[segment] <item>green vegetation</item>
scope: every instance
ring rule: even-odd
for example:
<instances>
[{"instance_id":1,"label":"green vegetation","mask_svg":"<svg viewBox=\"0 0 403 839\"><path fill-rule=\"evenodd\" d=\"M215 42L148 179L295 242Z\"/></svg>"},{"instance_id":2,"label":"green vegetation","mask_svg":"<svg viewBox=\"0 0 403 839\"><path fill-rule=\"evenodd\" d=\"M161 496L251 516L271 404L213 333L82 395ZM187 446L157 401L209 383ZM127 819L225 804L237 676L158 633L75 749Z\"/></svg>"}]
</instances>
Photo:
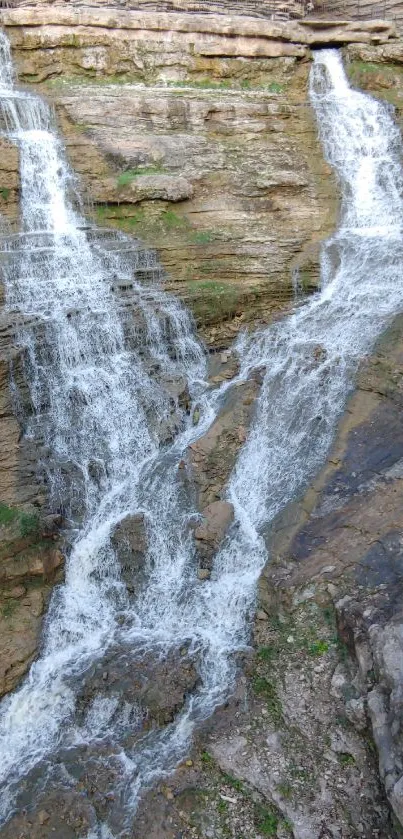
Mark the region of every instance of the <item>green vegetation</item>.
<instances>
[{"instance_id":1,"label":"green vegetation","mask_svg":"<svg viewBox=\"0 0 403 839\"><path fill-rule=\"evenodd\" d=\"M229 318L236 314L243 292L239 287L218 282L214 280L200 280L186 283L187 290L191 296L189 303L196 318L204 319L214 317L215 320ZM216 272L221 268L221 263L218 262L216 266L212 265L213 260L207 260L209 270Z\"/></svg>"},{"instance_id":2,"label":"green vegetation","mask_svg":"<svg viewBox=\"0 0 403 839\"><path fill-rule=\"evenodd\" d=\"M15 522L18 522L20 536L24 538L31 536L37 537L39 533L39 517L37 513L28 513L8 506L4 504L0 504L0 526L8 526Z\"/></svg>"},{"instance_id":3,"label":"green vegetation","mask_svg":"<svg viewBox=\"0 0 403 839\"><path fill-rule=\"evenodd\" d=\"M35 513L31 514L22 512L20 515L20 533L23 538L33 535L37 536L39 531L39 516Z\"/></svg>"},{"instance_id":4,"label":"green vegetation","mask_svg":"<svg viewBox=\"0 0 403 839\"><path fill-rule=\"evenodd\" d=\"M189 238L193 243L202 245L211 243L216 237L216 233L210 229L205 231L196 231L191 233Z\"/></svg>"},{"instance_id":5,"label":"green vegetation","mask_svg":"<svg viewBox=\"0 0 403 839\"><path fill-rule=\"evenodd\" d=\"M0 187L0 194L4 200L7 200L9 196L11 191L9 188L5 187Z\"/></svg>"},{"instance_id":6,"label":"green vegetation","mask_svg":"<svg viewBox=\"0 0 403 839\"><path fill-rule=\"evenodd\" d=\"M317 657L321 656L329 650L329 642L322 640L318 640L308 645L308 651L309 655Z\"/></svg>"},{"instance_id":7,"label":"green vegetation","mask_svg":"<svg viewBox=\"0 0 403 839\"><path fill-rule=\"evenodd\" d=\"M292 787L288 782L284 782L277 785L277 789L280 794L283 798L287 800L291 799L292 795Z\"/></svg>"},{"instance_id":8,"label":"green vegetation","mask_svg":"<svg viewBox=\"0 0 403 839\"><path fill-rule=\"evenodd\" d=\"M351 73L375 72L379 72L382 68L378 65L370 62L366 62L357 60L357 61L353 60L348 66L348 71Z\"/></svg>"},{"instance_id":9,"label":"green vegetation","mask_svg":"<svg viewBox=\"0 0 403 839\"><path fill-rule=\"evenodd\" d=\"M233 789L238 792L245 794L245 790L242 782L233 776L229 774L222 772L222 777L224 782Z\"/></svg>"},{"instance_id":10,"label":"green vegetation","mask_svg":"<svg viewBox=\"0 0 403 839\"><path fill-rule=\"evenodd\" d=\"M277 835L277 830L280 820L277 811L273 808L264 807L260 805L256 805L255 810L255 823L260 833L265 836L273 837Z\"/></svg>"},{"instance_id":11,"label":"green vegetation","mask_svg":"<svg viewBox=\"0 0 403 839\"><path fill-rule=\"evenodd\" d=\"M168 81L168 87L175 88L188 88L204 90L221 90L266 91L272 93L281 94L284 90L284 85L274 81L269 83L256 84L249 79L233 80L226 79L216 80L206 77L202 79L197 79L176 80Z\"/></svg>"},{"instance_id":12,"label":"green vegetation","mask_svg":"<svg viewBox=\"0 0 403 839\"><path fill-rule=\"evenodd\" d=\"M144 223L145 219L145 213L143 209L138 209L134 210L130 207L130 216L126 215L123 207L116 205L107 206L103 205L99 205L96 209L96 214L97 220L100 224L118 222L120 227L129 231L138 224Z\"/></svg>"},{"instance_id":13,"label":"green vegetation","mask_svg":"<svg viewBox=\"0 0 403 839\"><path fill-rule=\"evenodd\" d=\"M91 85L106 86L111 85L134 84L139 82L139 78L126 73L118 74L112 74L108 76L99 76L89 73L88 74L64 75L57 76L46 81L47 87L56 88L72 86L82 86Z\"/></svg>"},{"instance_id":14,"label":"green vegetation","mask_svg":"<svg viewBox=\"0 0 403 839\"><path fill-rule=\"evenodd\" d=\"M260 660L264 662L269 663L275 659L276 655L276 649L272 646L267 646L265 647L261 647L258 651L257 655Z\"/></svg>"},{"instance_id":15,"label":"green vegetation","mask_svg":"<svg viewBox=\"0 0 403 839\"><path fill-rule=\"evenodd\" d=\"M14 598L8 598L4 604L1 609L1 615L5 618L11 618L16 610L18 606L18 601Z\"/></svg>"},{"instance_id":16,"label":"green vegetation","mask_svg":"<svg viewBox=\"0 0 403 839\"><path fill-rule=\"evenodd\" d=\"M167 209L161 214L161 219L164 225L169 229L179 227L185 227L187 224L186 220L181 216L171 209Z\"/></svg>"},{"instance_id":17,"label":"green vegetation","mask_svg":"<svg viewBox=\"0 0 403 839\"><path fill-rule=\"evenodd\" d=\"M232 88L231 82L227 80L215 81L208 78L206 78L199 80L192 79L176 81L168 81L168 87L181 88L208 89L223 90Z\"/></svg>"},{"instance_id":18,"label":"green vegetation","mask_svg":"<svg viewBox=\"0 0 403 839\"><path fill-rule=\"evenodd\" d=\"M9 507L4 504L0 504L0 525L7 525L12 523L18 516L18 510Z\"/></svg>"},{"instance_id":19,"label":"green vegetation","mask_svg":"<svg viewBox=\"0 0 403 839\"><path fill-rule=\"evenodd\" d=\"M284 90L284 86L280 84L275 82L272 82L266 86L266 89L270 92L276 93L279 94L283 92Z\"/></svg>"},{"instance_id":20,"label":"green vegetation","mask_svg":"<svg viewBox=\"0 0 403 839\"><path fill-rule=\"evenodd\" d=\"M339 753L338 758L341 765L341 766L345 767L355 765L355 760L353 756L351 754L347 753Z\"/></svg>"},{"instance_id":21,"label":"green vegetation","mask_svg":"<svg viewBox=\"0 0 403 839\"><path fill-rule=\"evenodd\" d=\"M139 167L135 169L128 169L123 172L119 175L117 179L117 183L118 187L123 187L129 185L134 179L139 177L143 175L147 175L161 173L163 170L161 166L157 165L151 165L146 167Z\"/></svg>"},{"instance_id":22,"label":"green vegetation","mask_svg":"<svg viewBox=\"0 0 403 839\"><path fill-rule=\"evenodd\" d=\"M220 814L226 814L228 811L228 803L224 800L221 798L219 798L217 804L217 809Z\"/></svg>"},{"instance_id":23,"label":"green vegetation","mask_svg":"<svg viewBox=\"0 0 403 839\"><path fill-rule=\"evenodd\" d=\"M207 766L214 766L215 762L213 757L207 751L203 751L201 754L201 759L203 763Z\"/></svg>"},{"instance_id":24,"label":"green vegetation","mask_svg":"<svg viewBox=\"0 0 403 839\"><path fill-rule=\"evenodd\" d=\"M252 679L252 686L256 695L264 699L268 710L273 722L279 724L282 720L283 716L282 711L282 705L277 693L276 687L264 677L257 675Z\"/></svg>"}]
</instances>

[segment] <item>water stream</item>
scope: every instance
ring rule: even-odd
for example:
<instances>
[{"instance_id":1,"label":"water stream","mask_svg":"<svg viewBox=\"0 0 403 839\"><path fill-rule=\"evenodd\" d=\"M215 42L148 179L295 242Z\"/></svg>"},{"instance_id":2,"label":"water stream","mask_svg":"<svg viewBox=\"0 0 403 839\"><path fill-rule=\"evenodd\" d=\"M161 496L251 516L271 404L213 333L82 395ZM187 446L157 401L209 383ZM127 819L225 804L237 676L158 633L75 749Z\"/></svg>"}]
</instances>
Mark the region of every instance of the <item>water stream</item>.
<instances>
[{"instance_id":1,"label":"water stream","mask_svg":"<svg viewBox=\"0 0 403 839\"><path fill-rule=\"evenodd\" d=\"M211 392L205 382L206 359L184 308L162 292L159 282L135 279L140 272L151 278L156 270L152 257L119 235L111 239L85 227L76 184L47 106L39 98L15 88L7 41L0 39L0 111L4 133L19 147L21 172L21 235L4 237L4 276L8 311L19 315L18 343L24 348L33 409L24 433L42 441L51 455L46 474L53 499L70 497L70 540L65 583L54 592L46 622L41 655L20 688L2 701L0 719L0 812L4 822L17 804L22 780L45 760L47 779L64 754L81 743L108 744L114 769L114 788L119 794L102 823L95 814L91 837L127 836L141 792L185 757L195 726L210 715L231 690L236 670L233 655L247 645L258 577L267 559L266 536L277 513L306 486L325 458L359 362L397 311L403 309L402 259L403 182L401 141L390 107L350 88L338 52L324 49L315 55L309 89L326 158L338 174L342 196L339 227L323 248L321 290L282 321L237 342L241 361L240 382L262 365L266 370L254 421L231 478L227 494L235 509L235 521L215 559L211 580L199 583L189 522L195 511L178 478L178 464L189 443L209 428L228 384ZM96 696L83 723L76 715L77 697L89 664L100 659L109 647L162 655L185 644L197 662L201 682L174 723L130 744L127 735L140 709L128 709L121 697ZM114 526L126 516L140 511L146 515L148 541L147 584L135 599L128 597L110 538ZM201 421L196 429L183 411L174 442L162 445L155 427L169 421L172 407L162 381L186 375L191 395L201 405ZM123 301L111 288L131 286Z\"/></svg>"}]
</instances>

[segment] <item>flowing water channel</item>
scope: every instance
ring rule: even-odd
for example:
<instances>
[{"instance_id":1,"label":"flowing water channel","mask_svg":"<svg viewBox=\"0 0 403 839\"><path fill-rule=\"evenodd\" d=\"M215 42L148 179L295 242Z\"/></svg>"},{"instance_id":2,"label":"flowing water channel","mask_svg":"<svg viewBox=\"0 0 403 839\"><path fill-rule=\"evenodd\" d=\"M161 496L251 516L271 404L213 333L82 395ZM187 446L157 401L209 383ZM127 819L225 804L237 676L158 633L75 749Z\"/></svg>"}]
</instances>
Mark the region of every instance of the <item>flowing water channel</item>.
<instances>
[{"instance_id":1,"label":"flowing water channel","mask_svg":"<svg viewBox=\"0 0 403 839\"><path fill-rule=\"evenodd\" d=\"M323 248L321 290L282 321L237 341L242 366L237 381L245 380L256 367L266 370L253 424L230 480L227 496L235 508L235 520L215 559L210 581L199 582L190 523L196 512L178 477L178 465L189 443L205 432L216 415L229 383L213 391L205 384L206 359L185 310L161 290L154 258L126 239L86 228L73 175L68 166L49 109L40 98L15 88L7 41L1 37L0 106L3 132L19 147L21 175L21 234L3 236L3 270L8 310L19 323L16 340L24 348L32 405L24 433L39 440L49 454L45 469L52 499L69 498L70 537L65 583L54 592L45 625L41 654L20 688L2 701L0 719L0 811L3 822L21 805L20 794L32 777L32 790L42 789L63 767L65 783L69 783L69 753L83 745L101 750L103 764L110 762L115 797L106 816L93 815L93 827L87 839L128 836L141 792L185 757L196 725L207 718L232 689L236 671L235 654L247 645L258 577L268 557L265 538L277 513L304 488L324 460L360 361L396 312L403 308L402 144L390 107L350 88L337 51L318 51L311 70L310 94L325 155L338 174L342 197L338 230ZM174 722L139 739L131 736L141 716L141 707L128 706L124 696L96 694L84 716L77 716L77 701L89 667L109 650L123 650L134 658L153 654L162 657L183 646L197 663L200 681ZM130 597L122 580L111 537L117 522L139 512L145 515L148 543L147 580L135 597ZM163 381L185 376L202 416L197 428L183 410L174 442L161 441L157 428L170 420L172 406Z\"/></svg>"}]
</instances>

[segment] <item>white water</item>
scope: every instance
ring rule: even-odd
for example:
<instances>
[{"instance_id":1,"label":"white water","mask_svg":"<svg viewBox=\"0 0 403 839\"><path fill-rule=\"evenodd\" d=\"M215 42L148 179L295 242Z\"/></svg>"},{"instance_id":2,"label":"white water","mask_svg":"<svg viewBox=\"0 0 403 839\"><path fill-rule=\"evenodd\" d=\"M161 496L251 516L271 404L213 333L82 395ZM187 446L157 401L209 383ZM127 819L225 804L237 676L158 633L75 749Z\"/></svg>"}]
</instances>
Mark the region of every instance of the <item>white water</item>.
<instances>
[{"instance_id":1,"label":"white water","mask_svg":"<svg viewBox=\"0 0 403 839\"><path fill-rule=\"evenodd\" d=\"M203 389L204 362L184 312L156 288L134 284L133 296L146 329L146 359L142 343L124 335L128 316L110 291L110 273L126 278L133 274L133 258L106 252L101 243L92 247L69 197L75 186L45 106L37 98L15 91L6 59L0 72L0 102L7 120L8 132L21 149L23 235L5 278L9 308L23 313L29 321L19 339L28 348L34 416L27 432L45 438L55 463L52 482L55 495L70 485L63 472L63 462L73 463L80 499L85 499L85 517L77 531L67 565L66 584L54 595L46 624L43 652L21 689L3 702L0 720L0 777L4 781L3 816L8 814L18 792L19 781L44 756L51 757L59 748L105 737L119 755L119 800L104 826L94 823L92 837L125 835L142 789L173 767L186 752L195 724L210 714L231 688L235 671L232 654L245 646L258 576L267 558L264 536L277 512L306 485L325 457L359 361L403 303L402 262L402 189L401 140L388 106L350 89L337 52L324 50L316 55L311 77L311 93L325 154L338 173L343 196L339 229L323 250L322 291L284 320L238 344L244 379L254 367L267 366L255 421L232 476L227 494L235 507L236 521L215 561L212 579L202 585L197 582L191 538L186 524L193 512L176 479L177 463L190 440L205 430L215 413L220 397ZM202 684L177 720L162 732L153 732L137 746L122 751L122 732L132 719L118 701L96 699L83 728L74 721L77 676L111 644L138 649L166 649L186 642L198 655ZM166 371L185 373L204 408L200 428L185 427L171 448L160 451L148 414L167 415L166 395L149 372L149 360L156 360ZM124 514L145 510L149 540L149 580L134 606L128 600L108 538L112 528ZM48 251L39 259L32 241L39 230ZM172 334L178 343L177 358L171 359L169 349ZM169 323L168 336L161 327L161 306ZM96 480L92 477L94 460L98 464Z\"/></svg>"}]
</instances>

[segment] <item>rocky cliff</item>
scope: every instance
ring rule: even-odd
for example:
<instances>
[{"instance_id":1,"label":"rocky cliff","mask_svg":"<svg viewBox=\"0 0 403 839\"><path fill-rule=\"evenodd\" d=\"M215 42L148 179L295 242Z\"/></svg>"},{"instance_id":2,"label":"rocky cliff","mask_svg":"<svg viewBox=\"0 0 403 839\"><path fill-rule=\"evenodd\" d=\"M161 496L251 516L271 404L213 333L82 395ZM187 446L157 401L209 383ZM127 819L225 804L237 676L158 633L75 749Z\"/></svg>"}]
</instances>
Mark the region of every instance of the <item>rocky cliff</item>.
<instances>
[{"instance_id":1,"label":"rocky cliff","mask_svg":"<svg viewBox=\"0 0 403 839\"><path fill-rule=\"evenodd\" d=\"M390 23L284 23L222 16L75 8L43 3L1 12L0 22L10 37L20 78L53 101L73 166L85 188L89 211L100 226L118 226L156 249L166 272L166 284L193 309L201 334L213 351L226 348L242 327L272 320L292 306L295 287L307 294L317 286L320 242L334 229L337 213L337 187L323 158L306 93L312 46L335 44L344 47L350 74L357 84L389 100L403 114L403 46ZM400 319L360 374L357 395L353 397L328 463L307 496L280 517L273 542L274 563L263 574L254 632L255 652L246 658L235 698L209 723L188 763L146 801L138 817L138 838L293 836L300 839L396 837L403 817L400 791L401 745L400 501L402 325ZM36 476L34 450L22 440L9 381L10 368L23 388L21 360L13 347L13 327L4 314L2 324L0 444L0 637L0 693L12 689L35 655L43 608L62 561L54 536L55 521L42 514L47 497ZM245 434L259 382L251 382L243 392L232 396L215 425L189 455L203 510L218 499ZM52 808L46 800L34 814L20 816L5 835L46 837L68 829L69 805ZM18 156L14 147L1 140L0 213L15 225L19 208ZM213 381L232 374L231 358L216 355ZM182 680L179 703L195 676Z\"/></svg>"}]
</instances>

